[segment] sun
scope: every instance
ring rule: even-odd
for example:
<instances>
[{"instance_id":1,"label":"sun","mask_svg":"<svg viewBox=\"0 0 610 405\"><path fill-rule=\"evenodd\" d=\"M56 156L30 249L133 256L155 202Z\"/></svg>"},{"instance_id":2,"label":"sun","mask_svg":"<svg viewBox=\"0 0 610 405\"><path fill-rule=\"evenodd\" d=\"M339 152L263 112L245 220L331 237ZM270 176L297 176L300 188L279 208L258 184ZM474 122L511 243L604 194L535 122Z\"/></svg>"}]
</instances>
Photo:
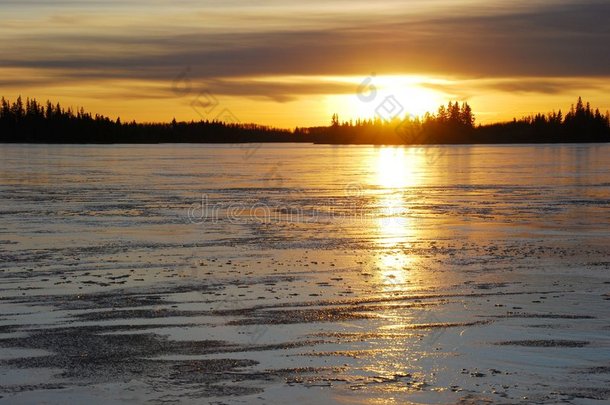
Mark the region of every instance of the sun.
<instances>
[{"instance_id":1,"label":"sun","mask_svg":"<svg viewBox=\"0 0 610 405\"><path fill-rule=\"evenodd\" d=\"M366 78L350 78L350 82L354 82L354 94L327 96L327 108L329 114L338 113L342 121L355 120L359 118L364 119L379 117L383 119L391 118L395 116L401 118L409 115L422 117L426 112L435 112L441 104L445 103L446 95L438 91L424 87L424 83L435 82L430 78L415 76L370 76Z\"/></svg>"}]
</instances>

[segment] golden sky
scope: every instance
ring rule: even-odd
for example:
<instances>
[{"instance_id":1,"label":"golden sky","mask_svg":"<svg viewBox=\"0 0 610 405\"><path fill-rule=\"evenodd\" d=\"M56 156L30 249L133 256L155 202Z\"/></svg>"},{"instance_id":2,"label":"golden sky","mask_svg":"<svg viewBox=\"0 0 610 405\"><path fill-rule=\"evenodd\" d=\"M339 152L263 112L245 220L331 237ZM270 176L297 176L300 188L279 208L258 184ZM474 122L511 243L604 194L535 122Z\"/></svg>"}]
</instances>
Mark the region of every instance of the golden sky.
<instances>
[{"instance_id":1,"label":"golden sky","mask_svg":"<svg viewBox=\"0 0 610 405\"><path fill-rule=\"evenodd\" d=\"M404 113L419 115L451 100L469 101L481 123L510 119L532 113L568 107L580 95L605 112L610 106L610 3L605 0L530 0L526 1L438 0L333 0L300 2L283 0L2 0L0 10L0 95L13 99L18 95L47 99L125 120L152 121L215 119L235 120L287 127L328 124L334 111L344 120L361 116L372 117L387 97L394 97Z\"/></svg>"}]
</instances>

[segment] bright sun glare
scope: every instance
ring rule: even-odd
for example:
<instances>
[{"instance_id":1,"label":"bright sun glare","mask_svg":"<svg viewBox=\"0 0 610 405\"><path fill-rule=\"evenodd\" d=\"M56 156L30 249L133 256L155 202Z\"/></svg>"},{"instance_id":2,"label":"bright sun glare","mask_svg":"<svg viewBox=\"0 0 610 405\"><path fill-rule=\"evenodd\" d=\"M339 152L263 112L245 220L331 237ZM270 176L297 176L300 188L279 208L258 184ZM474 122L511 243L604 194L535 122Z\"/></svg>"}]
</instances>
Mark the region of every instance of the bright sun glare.
<instances>
[{"instance_id":1,"label":"bright sun glare","mask_svg":"<svg viewBox=\"0 0 610 405\"><path fill-rule=\"evenodd\" d=\"M427 112L435 112L439 106L445 102L445 96L440 92L424 87L423 83L435 82L434 80L420 77L408 76L371 76L367 78L350 78L350 82L354 82L354 94L329 96L327 102L328 114L338 113L342 121L355 120L359 118L368 119L378 116L384 119L383 105L390 99L395 100L397 108L395 113L401 118L409 114L415 116L422 116Z\"/></svg>"}]
</instances>

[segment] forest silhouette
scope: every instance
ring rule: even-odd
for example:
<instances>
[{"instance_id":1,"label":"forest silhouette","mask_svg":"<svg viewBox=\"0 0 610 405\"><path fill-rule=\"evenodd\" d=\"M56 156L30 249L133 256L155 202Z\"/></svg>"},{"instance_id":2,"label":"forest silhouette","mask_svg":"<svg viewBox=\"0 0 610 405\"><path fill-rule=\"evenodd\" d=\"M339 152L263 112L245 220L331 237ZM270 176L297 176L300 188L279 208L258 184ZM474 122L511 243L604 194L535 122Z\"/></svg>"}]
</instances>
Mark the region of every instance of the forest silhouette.
<instances>
[{"instance_id":1,"label":"forest silhouette","mask_svg":"<svg viewBox=\"0 0 610 405\"><path fill-rule=\"evenodd\" d=\"M26 99L25 104L21 97L12 103L3 97L0 102L0 143L71 143L75 144L150 143L232 143L263 142L295 142L329 144L365 144L388 145L452 144L548 143L585 143L610 141L610 113L602 114L580 98L565 115L561 111L529 116L507 122L476 126L474 113L468 103L449 102L448 106L441 106L436 113L428 113L421 117L397 117L388 120L380 118L343 122L334 114L329 126L302 128L290 130L252 124L240 124L206 120L185 122L151 123L122 122L119 117L115 120L98 114L93 115L82 108L74 111L49 102L42 104L35 99Z\"/></svg>"}]
</instances>

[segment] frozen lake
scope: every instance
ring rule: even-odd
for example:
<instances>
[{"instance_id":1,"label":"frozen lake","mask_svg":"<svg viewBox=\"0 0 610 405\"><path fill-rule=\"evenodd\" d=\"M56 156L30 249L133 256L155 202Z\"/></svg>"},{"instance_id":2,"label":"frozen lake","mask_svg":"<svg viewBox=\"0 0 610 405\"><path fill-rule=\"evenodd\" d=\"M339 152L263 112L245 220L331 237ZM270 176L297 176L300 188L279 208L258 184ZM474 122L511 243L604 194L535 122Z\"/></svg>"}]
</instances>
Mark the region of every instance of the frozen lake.
<instances>
[{"instance_id":1,"label":"frozen lake","mask_svg":"<svg viewBox=\"0 0 610 405\"><path fill-rule=\"evenodd\" d=\"M602 404L610 399L610 145L586 145L391 147L249 144L241 145L180 145L112 146L0 145L0 403L203 403L230 404L337 403L384 404L489 403Z\"/></svg>"}]
</instances>

